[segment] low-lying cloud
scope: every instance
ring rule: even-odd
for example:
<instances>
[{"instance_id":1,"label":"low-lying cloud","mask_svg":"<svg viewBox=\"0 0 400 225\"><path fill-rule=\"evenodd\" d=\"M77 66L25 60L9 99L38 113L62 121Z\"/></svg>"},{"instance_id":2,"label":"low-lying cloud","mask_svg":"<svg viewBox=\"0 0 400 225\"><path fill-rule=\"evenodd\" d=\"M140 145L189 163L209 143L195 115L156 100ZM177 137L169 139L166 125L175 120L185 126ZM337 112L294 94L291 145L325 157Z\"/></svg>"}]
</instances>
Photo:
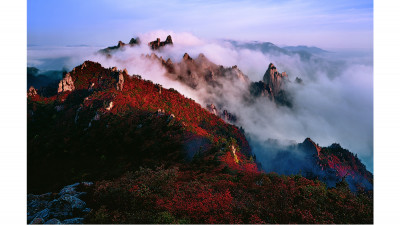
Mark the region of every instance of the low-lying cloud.
<instances>
[{"instance_id":1,"label":"low-lying cloud","mask_svg":"<svg viewBox=\"0 0 400 225\"><path fill-rule=\"evenodd\" d=\"M110 59L95 52L100 48L84 47L74 48L74 51L60 53L59 49L51 51L34 49L28 50L28 65L46 69L57 69L46 63L50 59L57 61L54 65L71 69L86 60L92 60L100 63L105 67L111 67L116 66L120 69L126 68L129 74L139 74L144 78L160 84L167 88L174 88L186 96L194 99L204 106L211 103L218 103L231 112L238 116L237 125L243 127L251 140L261 143L269 139L277 139L289 141L302 142L307 136L322 146L327 146L333 143L339 143L344 147L357 154L369 170L373 171L373 77L372 54L363 54L357 55L345 53L328 53L321 56L314 56L309 59L303 59L298 55L289 55L277 52L271 53L237 47L228 41L218 40L206 40L195 36L189 33L178 33L167 31L156 31L149 33L138 35L142 42L141 46L128 47L121 51L116 51ZM215 87L213 91L206 84L194 90L165 76L166 70L159 64L155 64L149 59L142 56L153 53L146 43L155 40L158 36L162 41L170 34L175 45L165 47L155 53L165 59L170 58L175 62L180 61L185 51L195 59L201 52L212 62L228 67L236 65L253 81L261 80L270 62L275 64L279 72L286 71L291 81L286 88L293 98L293 108L280 107L266 98L259 98L250 104L242 98L248 87L238 82L232 83L227 79L222 87ZM254 151L261 156L260 151L269 151L258 147ZM299 84L294 81L296 77L302 78L303 83Z\"/></svg>"}]
</instances>

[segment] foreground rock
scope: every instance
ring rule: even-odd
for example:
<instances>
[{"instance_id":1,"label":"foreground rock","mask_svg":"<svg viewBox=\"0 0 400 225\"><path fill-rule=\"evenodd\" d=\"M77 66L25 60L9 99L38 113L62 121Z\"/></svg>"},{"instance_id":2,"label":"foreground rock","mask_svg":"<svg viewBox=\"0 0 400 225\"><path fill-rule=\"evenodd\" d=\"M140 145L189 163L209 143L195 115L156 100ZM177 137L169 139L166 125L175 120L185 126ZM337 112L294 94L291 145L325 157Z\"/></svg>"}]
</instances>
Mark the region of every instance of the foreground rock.
<instances>
[{"instance_id":1,"label":"foreground rock","mask_svg":"<svg viewBox=\"0 0 400 225\"><path fill-rule=\"evenodd\" d=\"M28 223L33 224L76 224L83 223L84 217L92 210L86 207L86 203L79 198L87 193L83 192L79 192L78 189L80 187L88 187L94 184L90 182L82 182L66 186L61 189L59 193L49 193L38 195L28 194L27 198L28 202L27 207L27 219Z\"/></svg>"}]
</instances>

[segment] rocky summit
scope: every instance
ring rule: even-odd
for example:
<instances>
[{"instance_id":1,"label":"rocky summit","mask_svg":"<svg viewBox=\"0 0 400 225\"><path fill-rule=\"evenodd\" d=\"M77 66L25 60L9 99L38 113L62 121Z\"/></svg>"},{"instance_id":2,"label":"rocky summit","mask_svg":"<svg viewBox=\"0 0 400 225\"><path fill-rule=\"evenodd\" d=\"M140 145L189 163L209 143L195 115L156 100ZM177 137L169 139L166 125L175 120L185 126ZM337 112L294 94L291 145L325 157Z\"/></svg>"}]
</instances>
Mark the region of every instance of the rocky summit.
<instances>
[{"instance_id":1,"label":"rocky summit","mask_svg":"<svg viewBox=\"0 0 400 225\"><path fill-rule=\"evenodd\" d=\"M86 203L79 198L87 194L86 192L78 191L78 189L83 189L88 188L94 184L90 182L82 182L66 186L61 189L59 193L53 193L49 192L44 194L36 195L32 194L28 194L27 199L27 224L78 224L83 223L84 217L92 210L86 207Z\"/></svg>"},{"instance_id":2,"label":"rocky summit","mask_svg":"<svg viewBox=\"0 0 400 225\"><path fill-rule=\"evenodd\" d=\"M160 41L160 38L158 38L154 41L148 43L148 44L151 48L151 49L155 50L159 49L164 46L169 45L173 45L172 39L171 35L168 35L165 41Z\"/></svg>"}]
</instances>

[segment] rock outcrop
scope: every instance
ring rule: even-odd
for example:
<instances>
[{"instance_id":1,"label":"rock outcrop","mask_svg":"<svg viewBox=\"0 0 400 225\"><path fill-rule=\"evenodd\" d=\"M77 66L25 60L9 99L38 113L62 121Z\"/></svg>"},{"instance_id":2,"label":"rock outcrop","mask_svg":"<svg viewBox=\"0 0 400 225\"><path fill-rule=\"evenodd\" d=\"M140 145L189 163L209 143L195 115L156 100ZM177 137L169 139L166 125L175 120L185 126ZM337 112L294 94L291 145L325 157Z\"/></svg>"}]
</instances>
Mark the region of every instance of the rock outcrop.
<instances>
[{"instance_id":1,"label":"rock outcrop","mask_svg":"<svg viewBox=\"0 0 400 225\"><path fill-rule=\"evenodd\" d=\"M194 89L196 89L199 85L204 84L215 86L219 86L224 85L225 81L228 80L234 81L237 80L244 83L249 83L249 80L247 76L243 74L237 66L229 67L225 67L216 64L212 62L203 54L199 54L197 58L193 58L187 53L184 54L180 62L175 63L170 59L165 60L161 57L159 57L153 53L150 55L143 56L146 58L160 63L168 71L167 76L172 79L177 80Z\"/></svg>"},{"instance_id":2,"label":"rock outcrop","mask_svg":"<svg viewBox=\"0 0 400 225\"><path fill-rule=\"evenodd\" d=\"M212 113L217 116L218 116L218 112L216 106L213 104L209 104L208 106L207 104L207 109Z\"/></svg>"},{"instance_id":3,"label":"rock outcrop","mask_svg":"<svg viewBox=\"0 0 400 225\"><path fill-rule=\"evenodd\" d=\"M37 95L37 90L32 86L31 86L28 91L27 95L28 97L32 97Z\"/></svg>"},{"instance_id":4,"label":"rock outcrop","mask_svg":"<svg viewBox=\"0 0 400 225\"><path fill-rule=\"evenodd\" d=\"M222 110L222 113L220 113L220 112L214 104L210 104L206 106L207 110L211 112L213 114L220 117L221 118L228 122L235 122L237 121L237 117L233 114L227 111L226 109Z\"/></svg>"},{"instance_id":5,"label":"rock outcrop","mask_svg":"<svg viewBox=\"0 0 400 225\"><path fill-rule=\"evenodd\" d=\"M286 106L290 108L293 106L291 97L288 92L284 89L286 84L288 81L288 76L286 72L280 73L278 71L274 64L270 63L267 70L264 75L262 81L254 82L250 83L250 92L254 97L262 96L266 96L271 100L282 106Z\"/></svg>"},{"instance_id":6,"label":"rock outcrop","mask_svg":"<svg viewBox=\"0 0 400 225\"><path fill-rule=\"evenodd\" d=\"M286 73L287 72L279 73L274 65L275 64L270 63L267 70L264 75L263 78L264 83L265 83L268 90L273 96L277 96L280 90L282 90L282 88L284 84L285 79L288 77Z\"/></svg>"},{"instance_id":7,"label":"rock outcrop","mask_svg":"<svg viewBox=\"0 0 400 225\"><path fill-rule=\"evenodd\" d=\"M58 87L58 91L56 92L60 93L68 91L74 91L75 89L74 83L70 74L71 73L66 73L64 77L59 83Z\"/></svg>"},{"instance_id":8,"label":"rock outcrop","mask_svg":"<svg viewBox=\"0 0 400 225\"><path fill-rule=\"evenodd\" d=\"M124 81L124 77L123 72L119 72L118 75L118 80L116 86L116 88L118 91L122 91L123 89ZM125 69L124 72L126 71Z\"/></svg>"},{"instance_id":9,"label":"rock outcrop","mask_svg":"<svg viewBox=\"0 0 400 225\"><path fill-rule=\"evenodd\" d=\"M82 182L66 186L61 189L59 193L49 193L38 195L28 194L27 199L28 203L27 208L27 217L28 223L33 224L39 224L37 223L46 224L69 224L82 223L85 216L92 210L86 207L86 203L79 198L87 193L78 191L78 187L89 187L94 184L91 182Z\"/></svg>"},{"instance_id":10,"label":"rock outcrop","mask_svg":"<svg viewBox=\"0 0 400 225\"><path fill-rule=\"evenodd\" d=\"M131 39L128 44L125 43L121 41L120 40L116 46L111 46L104 49L99 50L99 52L105 54L109 57L111 57L111 53L116 50L117 50L126 46L132 47L140 44L140 39L138 38L131 38Z\"/></svg>"},{"instance_id":11,"label":"rock outcrop","mask_svg":"<svg viewBox=\"0 0 400 225\"><path fill-rule=\"evenodd\" d=\"M169 34L164 42L160 41L160 38L158 38L154 41L148 43L148 45L152 48L150 49L156 50L160 48L161 47L168 45L173 45L172 38Z\"/></svg>"}]
</instances>

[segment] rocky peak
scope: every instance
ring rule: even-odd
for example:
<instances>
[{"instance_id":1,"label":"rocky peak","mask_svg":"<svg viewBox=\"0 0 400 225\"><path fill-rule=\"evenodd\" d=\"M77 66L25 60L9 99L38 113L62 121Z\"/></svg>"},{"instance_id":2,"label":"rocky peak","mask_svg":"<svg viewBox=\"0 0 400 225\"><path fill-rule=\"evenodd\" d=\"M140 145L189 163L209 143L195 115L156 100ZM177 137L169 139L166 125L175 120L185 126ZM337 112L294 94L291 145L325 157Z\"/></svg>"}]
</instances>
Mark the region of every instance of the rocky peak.
<instances>
[{"instance_id":1,"label":"rocky peak","mask_svg":"<svg viewBox=\"0 0 400 225\"><path fill-rule=\"evenodd\" d=\"M190 54L186 53L183 55L183 60L185 61L189 61L187 60L192 61L194 60L188 55Z\"/></svg>"},{"instance_id":2,"label":"rocky peak","mask_svg":"<svg viewBox=\"0 0 400 225\"><path fill-rule=\"evenodd\" d=\"M301 145L302 145L304 149L313 154L317 153L318 157L320 155L321 147L319 147L319 145L314 142L311 138L306 138Z\"/></svg>"},{"instance_id":3,"label":"rocky peak","mask_svg":"<svg viewBox=\"0 0 400 225\"><path fill-rule=\"evenodd\" d=\"M126 45L124 42L120 41L119 41L117 47L119 47L117 48L122 47Z\"/></svg>"},{"instance_id":4,"label":"rocky peak","mask_svg":"<svg viewBox=\"0 0 400 225\"><path fill-rule=\"evenodd\" d=\"M171 45L173 44L172 39L172 38L169 34L164 42L160 41L160 38L158 38L154 41L148 43L148 45L152 48L150 49L156 50L166 45Z\"/></svg>"},{"instance_id":5,"label":"rocky peak","mask_svg":"<svg viewBox=\"0 0 400 225\"><path fill-rule=\"evenodd\" d=\"M166 44L173 44L171 35L168 35L165 41Z\"/></svg>"},{"instance_id":6,"label":"rocky peak","mask_svg":"<svg viewBox=\"0 0 400 225\"><path fill-rule=\"evenodd\" d=\"M136 38L131 38L130 42L129 40L129 45L134 46L132 45L140 44L140 39L138 38L134 39Z\"/></svg>"},{"instance_id":7,"label":"rocky peak","mask_svg":"<svg viewBox=\"0 0 400 225\"><path fill-rule=\"evenodd\" d=\"M272 95L276 96L282 88L283 86L284 80L287 79L288 76L287 76L286 72L280 73L277 71L277 69L274 64L270 63L267 70L264 75L263 80L264 82L270 90Z\"/></svg>"},{"instance_id":8,"label":"rocky peak","mask_svg":"<svg viewBox=\"0 0 400 225\"><path fill-rule=\"evenodd\" d=\"M75 90L75 88L74 83L70 74L71 73L66 73L64 77L59 83L58 90L57 92L59 93L67 91L71 91ZM82 64L82 68L84 65L86 66L85 62L83 66Z\"/></svg>"},{"instance_id":9,"label":"rocky peak","mask_svg":"<svg viewBox=\"0 0 400 225\"><path fill-rule=\"evenodd\" d=\"M29 96L27 97L32 97L37 95L37 90L32 86L31 86L28 91L27 95Z\"/></svg>"},{"instance_id":10,"label":"rocky peak","mask_svg":"<svg viewBox=\"0 0 400 225\"><path fill-rule=\"evenodd\" d=\"M124 75L123 77L124 72L119 72L118 75L118 81L116 85L116 89L119 91L122 91L124 83ZM126 71L125 69L124 71Z\"/></svg>"},{"instance_id":11,"label":"rocky peak","mask_svg":"<svg viewBox=\"0 0 400 225\"><path fill-rule=\"evenodd\" d=\"M216 106L213 104L209 104L211 105L207 105L207 109L213 114L217 116L218 116L218 112Z\"/></svg>"}]
</instances>

